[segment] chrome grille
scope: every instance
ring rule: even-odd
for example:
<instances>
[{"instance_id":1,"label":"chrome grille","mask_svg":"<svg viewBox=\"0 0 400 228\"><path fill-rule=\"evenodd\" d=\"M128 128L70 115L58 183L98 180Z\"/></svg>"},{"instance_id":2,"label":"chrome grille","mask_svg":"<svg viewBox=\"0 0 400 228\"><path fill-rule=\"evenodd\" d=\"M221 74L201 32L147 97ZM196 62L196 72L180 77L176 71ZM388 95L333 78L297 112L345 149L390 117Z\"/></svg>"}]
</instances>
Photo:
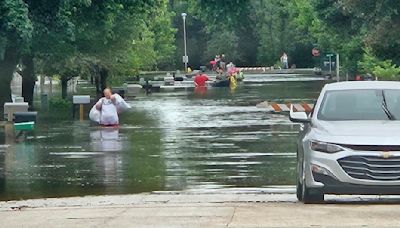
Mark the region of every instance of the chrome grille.
<instances>
[{"instance_id":1,"label":"chrome grille","mask_svg":"<svg viewBox=\"0 0 400 228\"><path fill-rule=\"evenodd\" d=\"M340 146L344 147L349 148L353 150L360 151L400 151L400 145L353 145L343 144Z\"/></svg>"},{"instance_id":2,"label":"chrome grille","mask_svg":"<svg viewBox=\"0 0 400 228\"><path fill-rule=\"evenodd\" d=\"M357 179L371 180L384 181L395 181L400 180L400 157L391 157L387 158L376 156L350 156L338 160L338 162L345 172L350 176Z\"/></svg>"}]
</instances>

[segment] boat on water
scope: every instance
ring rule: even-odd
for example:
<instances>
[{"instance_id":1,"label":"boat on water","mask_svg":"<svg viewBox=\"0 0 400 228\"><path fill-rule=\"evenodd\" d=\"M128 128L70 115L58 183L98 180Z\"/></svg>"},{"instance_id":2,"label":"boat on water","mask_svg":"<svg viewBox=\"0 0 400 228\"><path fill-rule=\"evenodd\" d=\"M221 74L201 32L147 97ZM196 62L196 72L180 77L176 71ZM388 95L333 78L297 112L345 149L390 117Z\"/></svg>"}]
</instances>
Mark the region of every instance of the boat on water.
<instances>
[{"instance_id":1,"label":"boat on water","mask_svg":"<svg viewBox=\"0 0 400 228\"><path fill-rule=\"evenodd\" d=\"M214 87L229 87L233 88L237 87L237 80L238 82L236 75L230 75L225 79L218 79L211 85Z\"/></svg>"},{"instance_id":2,"label":"boat on water","mask_svg":"<svg viewBox=\"0 0 400 228\"><path fill-rule=\"evenodd\" d=\"M212 87L229 87L230 85L230 80L228 79L224 80L217 80L213 82Z\"/></svg>"}]
</instances>

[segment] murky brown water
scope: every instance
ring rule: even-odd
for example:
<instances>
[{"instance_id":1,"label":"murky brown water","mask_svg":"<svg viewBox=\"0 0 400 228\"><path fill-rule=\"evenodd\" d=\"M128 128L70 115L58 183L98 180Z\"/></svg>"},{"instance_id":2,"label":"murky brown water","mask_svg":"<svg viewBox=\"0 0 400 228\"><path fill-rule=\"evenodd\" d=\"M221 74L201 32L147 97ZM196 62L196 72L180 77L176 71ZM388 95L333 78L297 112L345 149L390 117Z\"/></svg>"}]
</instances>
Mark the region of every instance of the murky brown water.
<instances>
[{"instance_id":1,"label":"murky brown water","mask_svg":"<svg viewBox=\"0 0 400 228\"><path fill-rule=\"evenodd\" d=\"M256 81L240 86L233 92L226 88L211 88L204 94L194 94L193 89L162 93L154 93L149 96L143 95L131 101L133 109L121 116L121 123L120 129L100 128L87 121L69 120L65 118L40 119L35 132L19 142L5 138L4 130L0 131L0 199L11 199L102 194L118 194L168 190L211 189L248 187L261 188L270 186L293 185L295 168L295 144L298 128L289 121L286 115L267 113L255 106L260 100L285 101L312 100L317 97L324 82L269 82Z\"/></svg>"}]
</instances>

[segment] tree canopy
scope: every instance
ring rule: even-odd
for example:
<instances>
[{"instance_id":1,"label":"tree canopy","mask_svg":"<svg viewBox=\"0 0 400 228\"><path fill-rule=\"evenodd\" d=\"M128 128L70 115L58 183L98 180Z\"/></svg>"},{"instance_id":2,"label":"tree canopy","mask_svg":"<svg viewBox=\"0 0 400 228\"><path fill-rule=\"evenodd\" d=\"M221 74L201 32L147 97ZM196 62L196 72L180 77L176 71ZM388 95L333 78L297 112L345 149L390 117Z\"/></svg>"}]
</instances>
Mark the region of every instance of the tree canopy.
<instances>
[{"instance_id":1,"label":"tree canopy","mask_svg":"<svg viewBox=\"0 0 400 228\"><path fill-rule=\"evenodd\" d=\"M99 91L110 83L110 78L119 78L144 69L154 69L174 64L171 57L175 52L174 39L175 30L171 25L173 13L169 9L168 0L137 0L133 1L117 0L7 0L0 2L0 66L0 78L5 88L1 95L1 104L10 99L10 93L9 84L18 63L22 63L23 85L24 96L32 105L33 87L38 73L49 76L58 75L61 79L63 86L63 97L66 96L66 82L71 78L77 76L94 78Z\"/></svg>"}]
</instances>

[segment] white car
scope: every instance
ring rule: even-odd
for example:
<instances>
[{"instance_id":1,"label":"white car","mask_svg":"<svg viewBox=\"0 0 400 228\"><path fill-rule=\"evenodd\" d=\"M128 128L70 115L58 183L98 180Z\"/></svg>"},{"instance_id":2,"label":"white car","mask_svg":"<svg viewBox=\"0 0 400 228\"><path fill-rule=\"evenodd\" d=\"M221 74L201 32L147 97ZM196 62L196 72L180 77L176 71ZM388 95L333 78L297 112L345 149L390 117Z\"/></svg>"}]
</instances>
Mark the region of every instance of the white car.
<instances>
[{"instance_id":1,"label":"white car","mask_svg":"<svg viewBox=\"0 0 400 228\"><path fill-rule=\"evenodd\" d=\"M290 121L302 123L297 150L297 198L305 203L318 203L324 201L324 194L400 194L400 82L378 81L358 81L356 82L339 82L325 85L321 92L310 116L303 112L294 112L292 107L290 113Z\"/></svg>"}]
</instances>

